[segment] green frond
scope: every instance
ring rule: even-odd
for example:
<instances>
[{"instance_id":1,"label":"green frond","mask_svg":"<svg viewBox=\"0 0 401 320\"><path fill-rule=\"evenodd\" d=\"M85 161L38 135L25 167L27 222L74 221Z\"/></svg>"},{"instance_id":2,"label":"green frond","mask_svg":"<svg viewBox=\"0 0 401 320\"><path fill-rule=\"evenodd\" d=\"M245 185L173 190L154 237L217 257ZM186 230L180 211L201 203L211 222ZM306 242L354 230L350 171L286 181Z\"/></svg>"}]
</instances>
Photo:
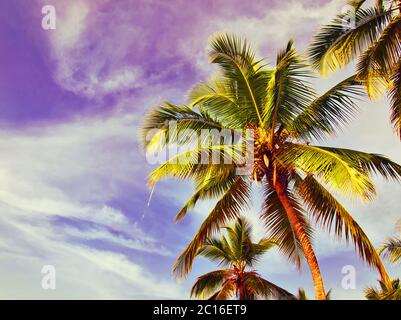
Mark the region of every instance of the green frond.
<instances>
[{"instance_id":1,"label":"green frond","mask_svg":"<svg viewBox=\"0 0 401 320\"><path fill-rule=\"evenodd\" d=\"M280 245L280 241L278 239L270 237L266 238L261 239L258 243L253 244L253 260L257 259L260 256L266 253L266 252L274 247L275 247Z\"/></svg>"},{"instance_id":2,"label":"green frond","mask_svg":"<svg viewBox=\"0 0 401 320\"><path fill-rule=\"evenodd\" d=\"M198 250L197 254L204 257L216 262L222 266L231 267L234 262L238 260L231 248L231 247L226 238L224 236L219 239L215 238L209 239L207 240L205 245Z\"/></svg>"},{"instance_id":3,"label":"green frond","mask_svg":"<svg viewBox=\"0 0 401 320\"><path fill-rule=\"evenodd\" d=\"M218 288L220 288L230 274L229 270L216 270L200 276L194 284L191 289L191 297L195 297L201 299L206 299L210 297Z\"/></svg>"},{"instance_id":4,"label":"green frond","mask_svg":"<svg viewBox=\"0 0 401 320\"><path fill-rule=\"evenodd\" d=\"M209 53L211 63L217 63L221 69L224 78L236 88L237 100L241 106L252 106L254 112L260 124L263 122L261 116L262 111L260 103L266 86L266 74L262 72L260 61L255 61L255 54L246 41L229 34L219 34L213 38L211 45L211 49Z\"/></svg>"},{"instance_id":5,"label":"green frond","mask_svg":"<svg viewBox=\"0 0 401 320\"><path fill-rule=\"evenodd\" d=\"M298 137L306 139L320 139L325 138L329 135L334 133L352 120L355 116L359 108L354 98L362 94L362 88L360 82L355 79L355 76L351 76L333 87L310 103L294 120L286 129L292 132Z\"/></svg>"},{"instance_id":6,"label":"green frond","mask_svg":"<svg viewBox=\"0 0 401 320\"><path fill-rule=\"evenodd\" d=\"M351 239L362 260L366 262L370 265L376 267L380 273L385 272L383 264L376 250L363 230L359 225L352 217L350 213L315 179L311 176L307 176L303 179L299 178L294 187L297 193L303 201L307 210L313 217L315 221L330 232L333 231L336 236L340 239L344 236L347 242Z\"/></svg>"},{"instance_id":7,"label":"green frond","mask_svg":"<svg viewBox=\"0 0 401 320\"><path fill-rule=\"evenodd\" d=\"M394 67L399 61L401 54L401 14L393 19L391 21L384 30L377 42L373 43L367 51L363 53L359 60L356 73L358 80L363 81L367 90L368 94L371 98L381 97L390 85L390 76L393 72Z\"/></svg>"},{"instance_id":8,"label":"green frond","mask_svg":"<svg viewBox=\"0 0 401 320\"><path fill-rule=\"evenodd\" d=\"M358 197L364 200L371 200L375 193L375 189L370 177L364 169L359 165L357 165L357 159L352 160L336 151L335 149L316 146L295 144L287 144L280 152L277 156L279 161L295 169L301 169L305 174L316 176L332 189L340 193L345 197L350 198Z\"/></svg>"},{"instance_id":9,"label":"green frond","mask_svg":"<svg viewBox=\"0 0 401 320\"><path fill-rule=\"evenodd\" d=\"M258 261L258 258L271 248L279 245L279 241L272 238L266 238L262 239L257 243L252 243L252 229L250 224L243 218L239 217L233 225L224 227L227 236L222 235L220 238L214 238L207 240L205 245L201 248L199 250L197 254L205 257L222 265L231 267L235 265L241 265L245 263L246 266L251 267Z\"/></svg>"},{"instance_id":10,"label":"green frond","mask_svg":"<svg viewBox=\"0 0 401 320\"><path fill-rule=\"evenodd\" d=\"M401 165L397 164L386 157L382 155L363 152L349 149L339 148L319 147L340 156L353 166L357 167L367 175L379 175L386 179L390 179L398 182L401 181Z\"/></svg>"},{"instance_id":11,"label":"green frond","mask_svg":"<svg viewBox=\"0 0 401 320\"><path fill-rule=\"evenodd\" d=\"M173 267L173 271L177 276L182 277L186 276L191 269L193 261L198 251L205 243L208 238L222 226L232 219L237 218L248 203L250 194L249 185L242 177L238 176L235 182L232 186L221 198L209 214L190 243L177 259Z\"/></svg>"},{"instance_id":12,"label":"green frond","mask_svg":"<svg viewBox=\"0 0 401 320\"><path fill-rule=\"evenodd\" d=\"M352 12L340 14L329 24L322 27L320 32L315 37L309 49L309 56L314 67L320 71L324 75L334 71L339 68L342 68L362 53L373 43L377 41L385 27L392 17L392 12L388 10L381 10L377 8L370 8L364 9L360 8L355 12L355 17L351 17ZM355 27L350 26L349 19L355 19Z\"/></svg>"},{"instance_id":13,"label":"green frond","mask_svg":"<svg viewBox=\"0 0 401 320\"><path fill-rule=\"evenodd\" d=\"M279 248L283 255L285 256L299 268L304 255L302 248L289 220L285 209L279 199L277 193L266 184L264 192L264 199L261 217L264 220L266 229L270 236L279 242ZM299 218L303 225L307 237L311 240L313 231L304 216L304 213L301 206L296 199L288 189L289 196L294 208L298 214Z\"/></svg>"},{"instance_id":14,"label":"green frond","mask_svg":"<svg viewBox=\"0 0 401 320\"><path fill-rule=\"evenodd\" d=\"M251 237L252 229L250 224L243 218L240 217L236 220L234 225L225 227L227 234L227 239L233 254L234 259L233 263L240 263L245 261L251 263L249 255L252 250L253 243Z\"/></svg>"},{"instance_id":15,"label":"green frond","mask_svg":"<svg viewBox=\"0 0 401 320\"><path fill-rule=\"evenodd\" d=\"M264 104L262 117L269 128L275 127L278 124L287 125L314 100L315 93L305 78L311 77L311 73L305 62L293 47L293 43L291 40L285 49L277 55L277 63L267 87L267 95Z\"/></svg>"},{"instance_id":16,"label":"green frond","mask_svg":"<svg viewBox=\"0 0 401 320\"><path fill-rule=\"evenodd\" d=\"M193 88L189 96L189 102L193 107L197 106L207 111L210 116L216 119L227 128L238 129L245 128L248 123L258 123L258 118L253 106L247 103L242 103L241 99L238 95L236 83L232 83L218 76L209 83L202 82Z\"/></svg>"}]
</instances>

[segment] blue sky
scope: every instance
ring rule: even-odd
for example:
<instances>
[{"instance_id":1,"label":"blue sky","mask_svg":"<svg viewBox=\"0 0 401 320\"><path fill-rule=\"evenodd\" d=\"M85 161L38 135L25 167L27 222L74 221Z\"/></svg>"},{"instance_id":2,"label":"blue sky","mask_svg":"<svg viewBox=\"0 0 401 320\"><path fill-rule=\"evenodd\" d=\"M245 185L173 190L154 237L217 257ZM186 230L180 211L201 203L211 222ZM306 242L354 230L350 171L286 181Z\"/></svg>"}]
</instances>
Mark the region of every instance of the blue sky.
<instances>
[{"instance_id":1,"label":"blue sky","mask_svg":"<svg viewBox=\"0 0 401 320\"><path fill-rule=\"evenodd\" d=\"M138 142L138 127L145 112L164 99L177 103L183 103L188 90L199 81L208 79L216 69L208 64L206 51L209 38L217 31L229 31L248 38L258 49L258 55L273 63L277 51L292 37L300 51L304 50L319 25L343 8L344 1L248 1L227 0L205 1L118 1L105 0L95 1L74 0L1 1L0 8L0 153L0 298L81 299L122 299L189 298L189 289L195 278L216 266L204 260L197 261L188 280L177 282L170 271L175 258L190 240L212 203L201 203L181 224L174 224L173 218L191 192L191 185L169 181L158 184L148 206L150 192L146 186L146 177L153 167L145 161L144 152ZM375 284L377 274L359 261L351 247L318 230L314 243L327 288L333 288L333 298L360 299L366 286ZM386 101L362 102L360 118L326 144L384 154L401 164L401 150L390 126ZM393 234L395 224L400 218L401 185L377 179L378 197L370 204L346 203L376 246ZM300 287L306 288L309 296L313 296L309 271L305 265L300 273L273 249L257 267L264 277L294 292ZM46 4L54 4L57 14L57 29L44 31L41 27L41 7ZM41 286L43 265L55 265L57 278L57 290L43 290ZM357 289L345 291L341 286L343 265L355 265ZM322 92L351 73L352 66L326 80L316 80L316 87ZM264 232L257 217L257 198L249 215L254 223L256 236L262 236ZM399 268L388 266L390 275L401 276Z\"/></svg>"}]
</instances>

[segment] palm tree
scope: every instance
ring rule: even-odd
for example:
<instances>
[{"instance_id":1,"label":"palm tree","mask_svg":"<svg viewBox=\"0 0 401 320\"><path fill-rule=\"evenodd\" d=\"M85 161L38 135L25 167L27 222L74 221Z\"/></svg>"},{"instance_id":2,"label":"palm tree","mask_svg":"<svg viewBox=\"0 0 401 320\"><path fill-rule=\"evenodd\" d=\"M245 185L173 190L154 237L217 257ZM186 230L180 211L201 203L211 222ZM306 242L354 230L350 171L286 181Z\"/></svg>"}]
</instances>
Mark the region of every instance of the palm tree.
<instances>
[{"instance_id":1,"label":"palm tree","mask_svg":"<svg viewBox=\"0 0 401 320\"><path fill-rule=\"evenodd\" d=\"M219 238L208 239L205 245L200 248L197 254L205 257L213 261L217 261L224 269L213 271L199 277L193 286L191 292L191 296L202 298L206 298L220 300L226 300L235 297L241 300L251 300L259 298L292 299L293 295L285 290L270 282L261 277L253 268L254 265L263 254L277 244L276 240L267 238L261 240L257 243L253 243L251 235L252 231L250 224L244 218L238 218L233 226L226 227L227 237L223 235Z\"/></svg>"},{"instance_id":2,"label":"palm tree","mask_svg":"<svg viewBox=\"0 0 401 320\"><path fill-rule=\"evenodd\" d=\"M393 237L394 238L390 238L379 248L379 253L391 263L397 263L400 259L401 261L401 238ZM401 220L398 225L398 229L401 233Z\"/></svg>"},{"instance_id":3,"label":"palm tree","mask_svg":"<svg viewBox=\"0 0 401 320\"><path fill-rule=\"evenodd\" d=\"M383 282L379 281L380 285L380 288L369 288L365 290L365 295L368 300L401 300L401 284L399 279L396 279L391 282L391 286L385 285Z\"/></svg>"},{"instance_id":4,"label":"palm tree","mask_svg":"<svg viewBox=\"0 0 401 320\"><path fill-rule=\"evenodd\" d=\"M309 54L314 67L324 75L346 65L352 60L357 59L357 68L356 73L357 79L363 82L367 90L369 97L374 98L382 96L387 90L391 106L391 121L395 131L401 139L401 0L376 0L375 6L365 8L366 0L349 0L354 9L347 13L339 14L330 24L323 26L320 32L315 37L309 50ZM354 26L348 22L355 22Z\"/></svg>"},{"instance_id":5,"label":"palm tree","mask_svg":"<svg viewBox=\"0 0 401 320\"><path fill-rule=\"evenodd\" d=\"M301 288L298 289L298 294L296 295L295 300L308 300L308 297L307 297L305 289ZM330 300L331 292L331 290L330 289L326 295L326 299L329 300Z\"/></svg>"},{"instance_id":6,"label":"palm tree","mask_svg":"<svg viewBox=\"0 0 401 320\"><path fill-rule=\"evenodd\" d=\"M182 146L184 150L155 169L149 176L149 186L153 188L157 181L171 177L194 182L195 190L192 196L177 214L176 221L180 221L201 200L215 199L216 203L187 247L178 258L173 268L174 274L184 278L190 270L198 249L203 246L208 238L228 221L239 216L251 203L251 182L258 183L263 193L263 206L261 215L271 236L279 240L280 250L299 267L304 256L312 273L316 298L327 299L320 270L311 240L313 230L308 221L309 216L323 227L335 233L340 238L351 239L363 260L378 270L384 282L388 284L389 278L377 252L362 229L330 191L335 191L347 197L371 200L376 192L371 178L376 172L386 178L401 179L401 166L380 155L352 150L312 145L310 139L321 140L333 134L353 117L358 108L351 98L362 91L354 77L346 79L321 96L317 95L306 79L311 73L301 56L294 50L292 40L277 56L276 68L270 68L257 59L247 42L230 35L222 34L215 37L211 43L210 60L219 66L220 72L210 83L202 82L193 89L189 95L188 105L180 106L166 103L153 109L147 114L143 127L143 138L148 150L174 145ZM254 162L248 163L237 156L243 149L236 140L231 144L202 139L197 145L190 136L201 137L204 130L241 130L252 129L254 133ZM232 151L231 162L200 161L204 155L211 155L217 150L225 161L227 150ZM251 167L246 174L238 175L237 169L244 169L244 165ZM168 125L174 123L173 129Z\"/></svg>"}]
</instances>

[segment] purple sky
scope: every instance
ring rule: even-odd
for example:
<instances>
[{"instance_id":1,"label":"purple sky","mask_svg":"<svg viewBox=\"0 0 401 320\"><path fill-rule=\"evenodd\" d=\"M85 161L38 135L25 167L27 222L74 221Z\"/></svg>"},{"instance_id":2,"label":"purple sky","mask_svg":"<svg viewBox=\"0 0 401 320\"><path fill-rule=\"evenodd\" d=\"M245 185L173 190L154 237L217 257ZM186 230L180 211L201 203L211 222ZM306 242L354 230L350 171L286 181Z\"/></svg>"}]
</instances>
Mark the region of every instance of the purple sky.
<instances>
[{"instance_id":1,"label":"purple sky","mask_svg":"<svg viewBox=\"0 0 401 320\"><path fill-rule=\"evenodd\" d=\"M180 225L173 224L173 217L190 193L190 186L169 181L159 184L148 207L149 190L145 186L146 176L151 170L138 143L138 125L144 113L163 99L179 104L184 102L188 90L199 81L208 79L215 69L207 63L207 43L214 32L229 31L249 38L258 50L258 54L273 63L277 51L293 36L301 52L320 25L343 7L343 1L242 1L236 0L202 1L157 1L65 0L39 1L9 0L0 2L0 213L0 298L188 298L189 287L195 278L215 266L203 260L198 260L188 280L178 284L171 276L170 269L174 259L192 237L211 204L202 204ZM320 232L315 241L327 288L333 288L333 298L361 298L364 287L375 284L376 274L358 262L351 248ZM389 125L386 105L385 101L374 104L365 102L360 121L332 140L330 144L386 154L401 163L400 149ZM374 243L378 244L393 233L393 226L400 217L400 186L378 180L378 198L370 205L350 204L351 209ZM300 287L306 288L311 298L313 294L308 268L298 273L274 249L257 267L263 276L294 292ZM40 286L42 265L55 265L57 272L57 289L45 291ZM344 290L341 286L341 269L345 264L357 267L357 290ZM57 14L57 30L41 29L42 5L54 4ZM347 76L349 69L328 80L317 82L318 89L323 90ZM399 270L389 267L392 276L400 276ZM257 223L256 208L249 216ZM257 235L263 231L256 226Z\"/></svg>"}]
</instances>

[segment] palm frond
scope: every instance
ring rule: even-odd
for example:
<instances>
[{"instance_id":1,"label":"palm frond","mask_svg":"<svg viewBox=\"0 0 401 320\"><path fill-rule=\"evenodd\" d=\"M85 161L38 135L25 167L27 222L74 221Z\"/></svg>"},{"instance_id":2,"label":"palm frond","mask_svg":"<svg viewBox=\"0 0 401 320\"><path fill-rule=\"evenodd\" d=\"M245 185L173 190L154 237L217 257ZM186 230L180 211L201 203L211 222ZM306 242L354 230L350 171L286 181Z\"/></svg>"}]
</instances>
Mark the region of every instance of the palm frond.
<instances>
[{"instance_id":1,"label":"palm frond","mask_svg":"<svg viewBox=\"0 0 401 320\"><path fill-rule=\"evenodd\" d=\"M393 125L395 131L401 140L401 59L394 69L394 73L392 79L392 87L389 92L390 103L391 117L391 121Z\"/></svg>"},{"instance_id":2,"label":"palm frond","mask_svg":"<svg viewBox=\"0 0 401 320\"><path fill-rule=\"evenodd\" d=\"M263 118L268 127L274 129L277 124L287 125L313 100L315 93L305 79L312 76L305 62L295 50L293 46L293 41L290 41L285 49L278 54L276 67L268 84L267 91L267 96L264 104L263 113Z\"/></svg>"},{"instance_id":3,"label":"palm frond","mask_svg":"<svg viewBox=\"0 0 401 320\"><path fill-rule=\"evenodd\" d=\"M314 67L320 71L324 75L343 67L366 50L371 44L377 41L388 22L391 20L392 12L388 10L381 10L377 8L369 8L365 9L359 8L355 14L355 27L351 26L349 22L352 12L340 14L329 24L322 27L320 32L315 37L309 49L309 56Z\"/></svg>"},{"instance_id":4,"label":"palm frond","mask_svg":"<svg viewBox=\"0 0 401 320\"><path fill-rule=\"evenodd\" d=\"M294 187L297 193L304 201L307 211L311 213L315 221L330 232L333 230L334 234L340 239L344 236L347 242L351 239L361 259L370 265L376 267L382 276L386 280L388 277L382 262L376 250L363 230L359 225L352 217L350 213L315 179L311 176L307 176L303 179L299 178Z\"/></svg>"},{"instance_id":5,"label":"palm frond","mask_svg":"<svg viewBox=\"0 0 401 320\"><path fill-rule=\"evenodd\" d=\"M198 112L187 106L179 106L166 102L165 105L161 105L149 111L145 117L142 126L142 135L141 139L143 144L149 149L159 150L169 144L180 143L178 140L180 134L182 135L190 130L198 135L193 135L197 138L203 129L214 130L220 130L224 129L221 123L211 118L206 111Z\"/></svg>"},{"instance_id":6,"label":"palm frond","mask_svg":"<svg viewBox=\"0 0 401 320\"><path fill-rule=\"evenodd\" d=\"M305 289L301 288L299 288L298 291L298 295L296 296L296 300L308 300Z\"/></svg>"},{"instance_id":7,"label":"palm frond","mask_svg":"<svg viewBox=\"0 0 401 320\"><path fill-rule=\"evenodd\" d=\"M257 262L260 256L261 256L274 247L275 247L280 245L280 241L276 238L268 237L269 238L265 238L261 239L258 243L253 243L251 252L249 254L249 259L248 257L249 265L251 266L256 262Z\"/></svg>"},{"instance_id":8,"label":"palm frond","mask_svg":"<svg viewBox=\"0 0 401 320\"><path fill-rule=\"evenodd\" d=\"M348 4L354 7L355 10L359 10L367 1L368 0L348 0ZM386 0L376 0L375 3L375 7L379 10L384 10L384 1Z\"/></svg>"},{"instance_id":9,"label":"palm frond","mask_svg":"<svg viewBox=\"0 0 401 320\"><path fill-rule=\"evenodd\" d=\"M208 238L220 227L226 224L230 220L239 216L241 212L246 206L249 200L249 193L250 195L249 185L242 177L238 176L235 182L232 186L222 197L217 203L201 226L191 242L190 243L177 259L173 267L173 272L180 277L183 277L187 275L191 269L193 261L199 248L203 246Z\"/></svg>"},{"instance_id":10,"label":"palm frond","mask_svg":"<svg viewBox=\"0 0 401 320\"><path fill-rule=\"evenodd\" d=\"M164 163L160 165L149 174L148 179L148 184L151 188L157 182L164 179L173 177L182 180L193 179L194 182L205 181L204 179L212 173L217 177L224 179L227 175L235 169L235 164L240 164L243 160L242 156L243 150L243 146L239 144L233 145L228 144L228 145L198 145L189 149L187 148L170 158Z\"/></svg>"},{"instance_id":11,"label":"palm frond","mask_svg":"<svg viewBox=\"0 0 401 320\"><path fill-rule=\"evenodd\" d=\"M340 156L352 165L357 167L361 170L366 174L373 175L379 175L386 179L390 179L397 182L401 181L401 165L398 164L392 161L388 158L382 155L364 152L342 148L319 147Z\"/></svg>"},{"instance_id":12,"label":"palm frond","mask_svg":"<svg viewBox=\"0 0 401 320\"><path fill-rule=\"evenodd\" d=\"M233 251L232 250L230 245L224 236L219 239L216 238L208 239L205 244L198 250L197 255L199 255L209 259L212 261L215 261L220 265L228 267L231 267L237 259Z\"/></svg>"},{"instance_id":13,"label":"palm frond","mask_svg":"<svg viewBox=\"0 0 401 320\"><path fill-rule=\"evenodd\" d=\"M219 288L220 288L230 274L230 270L226 270L218 270L207 273L199 277L192 287L191 290L191 297L196 297L202 299L208 298L210 296Z\"/></svg>"},{"instance_id":14,"label":"palm frond","mask_svg":"<svg viewBox=\"0 0 401 320\"><path fill-rule=\"evenodd\" d=\"M395 238L390 238L380 247L379 252L383 257L392 263L396 263L401 260L401 239Z\"/></svg>"},{"instance_id":15,"label":"palm frond","mask_svg":"<svg viewBox=\"0 0 401 320\"><path fill-rule=\"evenodd\" d=\"M234 258L233 262L240 263L247 260L249 252L252 250L252 242L251 235L252 229L250 224L246 220L239 217L233 226L229 226L225 227L227 234L228 242L233 253Z\"/></svg>"},{"instance_id":16,"label":"palm frond","mask_svg":"<svg viewBox=\"0 0 401 320\"><path fill-rule=\"evenodd\" d=\"M379 281L380 287L380 288L371 287L366 289L365 290L365 297L369 300L401 300L401 283L399 279L393 279L390 286L385 285L382 281Z\"/></svg>"},{"instance_id":17,"label":"palm frond","mask_svg":"<svg viewBox=\"0 0 401 320\"><path fill-rule=\"evenodd\" d=\"M243 281L245 288L245 290L260 298L268 299L289 300L293 299L295 297L291 293L284 289L270 282L263 278L255 272L247 272L244 276Z\"/></svg>"},{"instance_id":18,"label":"palm frond","mask_svg":"<svg viewBox=\"0 0 401 320\"><path fill-rule=\"evenodd\" d=\"M401 15L400 15L392 20L391 21L384 30L378 41L373 43L367 51L363 54L359 60L356 73L358 80L363 81L367 90L368 94L372 99L382 95L389 87L390 79L389 75L391 75L395 66L399 60L401 55Z\"/></svg>"},{"instance_id":19,"label":"palm frond","mask_svg":"<svg viewBox=\"0 0 401 320\"><path fill-rule=\"evenodd\" d=\"M253 111L260 123L262 123L260 101L263 92L266 87L266 73L261 72L261 61L255 61L255 54L246 41L229 34L219 34L211 41L211 50L209 54L211 63L215 63L219 65L226 80L232 83L236 89L239 105L253 106Z\"/></svg>"},{"instance_id":20,"label":"palm frond","mask_svg":"<svg viewBox=\"0 0 401 320\"><path fill-rule=\"evenodd\" d=\"M275 239L279 242L279 248L283 255L285 256L299 268L300 268L302 259L304 255L301 245L289 220L285 209L279 199L276 191L265 184L264 199L261 217L264 220L266 229L271 237ZM291 194L290 190L288 190L292 204L297 213L309 240L312 238L312 230L304 216L304 213L301 206L297 201L295 197Z\"/></svg>"},{"instance_id":21,"label":"palm frond","mask_svg":"<svg viewBox=\"0 0 401 320\"><path fill-rule=\"evenodd\" d=\"M257 114L255 113L254 106L248 103L243 103L238 95L236 81L235 83L228 81L221 77L217 77L208 83L200 82L190 93L189 98L189 102L193 107L197 106L207 111L210 116L216 119L223 124L225 128L231 128L236 129L245 128L248 123L258 123L259 120ZM269 77L267 73L265 77Z\"/></svg>"},{"instance_id":22,"label":"palm frond","mask_svg":"<svg viewBox=\"0 0 401 320\"><path fill-rule=\"evenodd\" d=\"M229 300L237 295L237 287L235 281L232 279L230 279L225 282L220 290L213 296L213 300Z\"/></svg>"},{"instance_id":23,"label":"palm frond","mask_svg":"<svg viewBox=\"0 0 401 320\"><path fill-rule=\"evenodd\" d=\"M331 188L348 198L353 197L358 197L364 200L371 200L375 193L375 188L369 176L360 165L356 165L356 160L352 161L332 148L328 148L316 146L295 144L287 144L280 152L277 156L280 162L293 167L293 169L299 169L308 175L315 175Z\"/></svg>"},{"instance_id":24,"label":"palm frond","mask_svg":"<svg viewBox=\"0 0 401 320\"><path fill-rule=\"evenodd\" d=\"M235 170L235 166L223 166L215 165L206 172L202 174L199 178L204 180L198 183L195 191L191 197L179 211L176 216L175 222L179 222L185 217L189 210L193 209L199 200L207 200L221 197L232 185L236 179Z\"/></svg>"},{"instance_id":25,"label":"palm frond","mask_svg":"<svg viewBox=\"0 0 401 320\"><path fill-rule=\"evenodd\" d=\"M306 139L312 139L310 138L321 139L329 135L335 133L337 129L342 129L342 126L347 124L355 117L358 107L353 98L362 94L361 86L360 82L355 79L355 76L351 76L333 87L310 103L294 120L287 128L291 132L295 133L295 136Z\"/></svg>"}]
</instances>

